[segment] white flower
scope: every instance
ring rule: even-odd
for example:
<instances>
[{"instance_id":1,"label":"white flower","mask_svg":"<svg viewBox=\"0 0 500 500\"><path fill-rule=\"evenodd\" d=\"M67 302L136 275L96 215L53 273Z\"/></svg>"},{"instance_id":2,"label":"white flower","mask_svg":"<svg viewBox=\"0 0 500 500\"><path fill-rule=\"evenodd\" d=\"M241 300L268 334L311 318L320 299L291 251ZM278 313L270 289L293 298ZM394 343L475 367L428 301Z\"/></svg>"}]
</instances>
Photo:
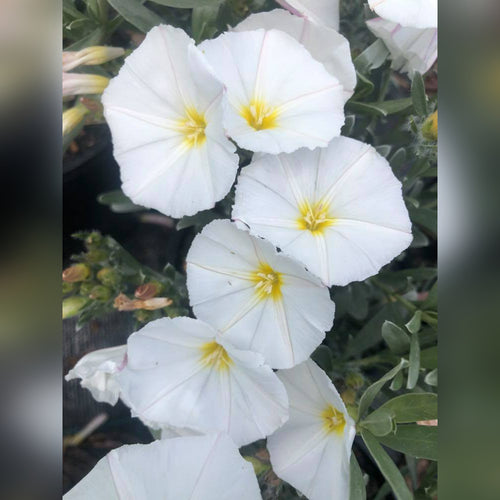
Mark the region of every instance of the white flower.
<instances>
[{"instance_id":1,"label":"white flower","mask_svg":"<svg viewBox=\"0 0 500 500\"><path fill-rule=\"evenodd\" d=\"M253 151L272 153L291 152L301 147L313 148L319 146L326 146L332 138L339 135L344 121L344 100L343 89L338 79L329 74L323 65L314 59L308 51L295 39L281 31L260 29L253 31L223 33L217 39L204 41L200 46L218 77L227 87L224 112L224 123L228 133L241 147Z\"/></svg>"},{"instance_id":2,"label":"white flower","mask_svg":"<svg viewBox=\"0 0 500 500\"><path fill-rule=\"evenodd\" d=\"M288 418L288 404L284 387L271 369L265 365L261 355L248 351L237 350L220 338L210 326L192 318L179 317L174 319L164 318L152 322L128 338L128 362L126 368L118 375L124 401L132 408L134 415L157 428L168 426L191 429L200 432L226 431L239 446L265 437L282 425Z\"/></svg>"},{"instance_id":3,"label":"white flower","mask_svg":"<svg viewBox=\"0 0 500 500\"><path fill-rule=\"evenodd\" d=\"M411 78L416 70L422 74L429 70L437 59L437 28L427 28L423 29L403 26L381 18L376 18L367 21L367 26L377 37L381 38L387 47L391 54L392 62L391 66L394 70L408 73Z\"/></svg>"},{"instance_id":4,"label":"white flower","mask_svg":"<svg viewBox=\"0 0 500 500\"><path fill-rule=\"evenodd\" d=\"M333 140L327 148L310 151L303 149L289 155L262 155L242 171L239 177L232 217L248 226L251 233L269 240L284 252L300 261L327 285L345 285L353 281L362 280L375 274L409 245L412 239L411 224L402 196L401 184L394 175L387 161L370 145L348 138L340 137Z\"/></svg>"},{"instance_id":5,"label":"white flower","mask_svg":"<svg viewBox=\"0 0 500 500\"><path fill-rule=\"evenodd\" d=\"M309 360L291 369L278 371L278 375L285 385L290 400L290 419L286 424L266 440L273 469L277 476L291 484L310 500L323 500L327 499L344 500L349 498L349 484L351 447L356 433L354 422L347 412L344 404L333 384L324 372L313 361Z\"/></svg>"},{"instance_id":6,"label":"white flower","mask_svg":"<svg viewBox=\"0 0 500 500\"><path fill-rule=\"evenodd\" d=\"M438 6L438 0L368 0L369 7L375 11L377 15L385 19L401 25L405 27L426 28L437 28Z\"/></svg>"},{"instance_id":7,"label":"white flower","mask_svg":"<svg viewBox=\"0 0 500 500\"><path fill-rule=\"evenodd\" d=\"M303 17L319 24L321 24L337 30L339 29L339 0L275 0L281 5L297 16Z\"/></svg>"},{"instance_id":8,"label":"white flower","mask_svg":"<svg viewBox=\"0 0 500 500\"><path fill-rule=\"evenodd\" d=\"M323 340L326 332L332 327L335 307L326 288L300 264L278 253L270 243L251 236L245 231L240 230L228 220L217 220L206 226L193 242L187 257L187 282L191 305L196 315L218 329L222 337L239 348L255 351L263 354L268 364L273 368L288 368L305 360Z\"/></svg>"},{"instance_id":9,"label":"white flower","mask_svg":"<svg viewBox=\"0 0 500 500\"><path fill-rule=\"evenodd\" d=\"M123 191L137 204L156 209L165 214L175 217L194 214L201 210L210 208L227 194L235 178L238 161L234 145L226 138L222 125L222 112L221 103L223 88L210 71L198 49L184 31L170 26L160 26L152 29L142 44L126 60L117 77L113 79L103 96L104 113L112 132L115 158L120 166Z\"/></svg>"},{"instance_id":10,"label":"white flower","mask_svg":"<svg viewBox=\"0 0 500 500\"><path fill-rule=\"evenodd\" d=\"M119 47L97 46L91 46L78 51L63 51L62 56L62 65L63 71L69 71L81 65L99 65L121 56L125 54L124 49Z\"/></svg>"},{"instance_id":11,"label":"white flower","mask_svg":"<svg viewBox=\"0 0 500 500\"><path fill-rule=\"evenodd\" d=\"M196 500L259 500L261 496L252 465L241 457L233 442L224 433L204 436L186 437L156 441L147 445L140 444L126 445L111 451L72 489L63 498L67 500Z\"/></svg>"},{"instance_id":12,"label":"white flower","mask_svg":"<svg viewBox=\"0 0 500 500\"><path fill-rule=\"evenodd\" d=\"M83 388L87 388L98 402L106 402L113 405L118 401L120 390L116 378L117 373L126 365L126 359L127 345L113 347L97 350L83 356L67 374L65 380L69 381L77 378L82 379L80 383Z\"/></svg>"},{"instance_id":13,"label":"white flower","mask_svg":"<svg viewBox=\"0 0 500 500\"><path fill-rule=\"evenodd\" d=\"M352 95L357 82L355 69L352 61L349 43L346 38L333 29L293 15L282 9L277 9L272 11L252 14L234 28L235 31L248 31L262 28L267 30L276 29L284 32L291 36L304 46L316 60L322 63L330 74L338 79L344 88L344 100L347 101Z\"/></svg>"},{"instance_id":14,"label":"white flower","mask_svg":"<svg viewBox=\"0 0 500 500\"><path fill-rule=\"evenodd\" d=\"M108 85L110 80L106 77L99 75L92 74L70 73L63 72L62 79L62 93L64 97L70 96L90 94L102 94Z\"/></svg>"}]
</instances>

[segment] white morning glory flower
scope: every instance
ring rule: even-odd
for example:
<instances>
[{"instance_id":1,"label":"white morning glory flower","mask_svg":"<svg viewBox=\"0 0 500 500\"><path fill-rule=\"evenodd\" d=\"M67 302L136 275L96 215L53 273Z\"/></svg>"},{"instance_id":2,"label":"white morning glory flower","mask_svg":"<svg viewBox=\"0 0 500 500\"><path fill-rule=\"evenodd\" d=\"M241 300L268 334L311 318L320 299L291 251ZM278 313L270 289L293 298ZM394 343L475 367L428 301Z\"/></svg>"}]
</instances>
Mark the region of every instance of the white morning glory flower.
<instances>
[{"instance_id":1,"label":"white morning glory flower","mask_svg":"<svg viewBox=\"0 0 500 500\"><path fill-rule=\"evenodd\" d=\"M326 288L300 264L293 260L277 253L275 248L268 242L251 236L248 232L240 230L228 220L217 220L206 226L194 240L187 256L187 283L191 305L197 316L217 328L223 338L239 348L258 352L263 354L268 364L273 368L289 368L305 360L322 341L333 323L335 307Z\"/></svg>"},{"instance_id":2,"label":"white morning glory flower","mask_svg":"<svg viewBox=\"0 0 500 500\"><path fill-rule=\"evenodd\" d=\"M333 29L315 23L305 18L297 17L282 9L276 9L272 11L252 14L234 28L234 31L248 31L262 28L267 30L276 29L284 32L291 36L303 45L317 61L321 62L330 74L338 79L344 88L344 100L347 101L352 95L357 82L355 69L352 61L349 42L346 38Z\"/></svg>"},{"instance_id":3,"label":"white morning glory flower","mask_svg":"<svg viewBox=\"0 0 500 500\"><path fill-rule=\"evenodd\" d=\"M290 417L288 422L267 439L267 444L273 469L277 476L289 483L303 494L310 500L323 500L327 499L344 500L349 498L350 459L352 444L356 433L354 421L348 414L344 404L336 389L326 374L313 361L309 360L291 369L278 371L278 375L285 385L290 400Z\"/></svg>"},{"instance_id":4,"label":"white morning glory flower","mask_svg":"<svg viewBox=\"0 0 500 500\"><path fill-rule=\"evenodd\" d=\"M381 18L376 18L367 21L367 25L374 35L382 39L391 54L392 62L391 66L394 70L407 73L412 77L416 70L422 74L426 73L432 66L437 58L438 45L437 40L437 28L427 28L423 29L403 26Z\"/></svg>"},{"instance_id":5,"label":"white morning glory flower","mask_svg":"<svg viewBox=\"0 0 500 500\"><path fill-rule=\"evenodd\" d=\"M227 90L224 102L224 124L229 135L243 148L253 151L270 153L291 152L301 147L313 148L327 145L332 138L339 135L344 121L344 99L343 88L338 79L328 73L324 66L313 58L306 48L288 34L280 31L260 29L253 31L223 33L217 39L204 41L200 46L219 79L223 82Z\"/></svg>"},{"instance_id":6,"label":"white morning glory flower","mask_svg":"<svg viewBox=\"0 0 500 500\"><path fill-rule=\"evenodd\" d=\"M262 155L241 171L238 181L232 217L253 234L267 239L283 251L301 262L327 285L345 285L353 281L363 280L375 274L408 246L412 240L411 223L403 200L401 184L394 175L388 162L370 145L345 137L333 139L328 148L311 151L303 149L289 155Z\"/></svg>"},{"instance_id":7,"label":"white morning glory flower","mask_svg":"<svg viewBox=\"0 0 500 500\"><path fill-rule=\"evenodd\" d=\"M175 217L194 214L201 210L210 208L226 195L234 181L238 163L234 145L226 138L222 125L222 112L221 103L223 87L208 68L202 55L184 31L170 26L160 26L152 29L142 44L127 58L117 77L112 79L102 98L104 113L112 132L115 158L120 166L123 192L137 204L156 209L165 214Z\"/></svg>"},{"instance_id":8,"label":"white morning glory flower","mask_svg":"<svg viewBox=\"0 0 500 500\"><path fill-rule=\"evenodd\" d=\"M127 349L126 345L96 350L82 357L68 373L65 378L66 382L75 379L81 379L80 385L89 390L96 401L100 402L104 402L114 405L119 399L120 389L116 379L117 373L124 368L127 361L126 355Z\"/></svg>"},{"instance_id":9,"label":"white morning glory flower","mask_svg":"<svg viewBox=\"0 0 500 500\"><path fill-rule=\"evenodd\" d=\"M385 19L406 27L425 28L437 28L438 8L438 0L368 0L369 7L379 16Z\"/></svg>"},{"instance_id":10,"label":"white morning glory flower","mask_svg":"<svg viewBox=\"0 0 500 500\"><path fill-rule=\"evenodd\" d=\"M277 2L292 13L298 16L303 17L319 24L321 24L337 30L339 29L339 0L276 0Z\"/></svg>"},{"instance_id":11,"label":"white morning glory flower","mask_svg":"<svg viewBox=\"0 0 500 500\"><path fill-rule=\"evenodd\" d=\"M160 429L166 426L192 429L199 432L225 431L240 446L265 437L282 425L288 419L288 403L284 387L272 370L264 364L264 359L260 354L236 349L218 336L216 331L202 321L184 317L164 318L152 322L128 338L128 364L119 375L122 398L132 409L134 415L142 419L149 425Z\"/></svg>"},{"instance_id":12,"label":"white morning glory flower","mask_svg":"<svg viewBox=\"0 0 500 500\"><path fill-rule=\"evenodd\" d=\"M213 435L186 437L158 441L145 445L141 444L125 445L112 451L99 461L89 474L85 477L62 498L66 500L161 500L259 500L261 497L253 466L240 455L237 448L226 434L215 434Z\"/></svg>"}]
</instances>

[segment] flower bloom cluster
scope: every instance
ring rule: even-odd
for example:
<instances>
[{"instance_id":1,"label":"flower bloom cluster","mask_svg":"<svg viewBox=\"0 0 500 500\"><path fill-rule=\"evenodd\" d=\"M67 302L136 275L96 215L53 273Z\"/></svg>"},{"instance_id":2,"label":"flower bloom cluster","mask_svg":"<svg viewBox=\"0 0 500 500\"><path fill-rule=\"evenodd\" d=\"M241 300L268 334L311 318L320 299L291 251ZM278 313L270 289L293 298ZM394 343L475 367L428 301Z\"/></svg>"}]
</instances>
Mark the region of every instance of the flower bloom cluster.
<instances>
[{"instance_id":1,"label":"flower bloom cluster","mask_svg":"<svg viewBox=\"0 0 500 500\"><path fill-rule=\"evenodd\" d=\"M321 23L325 1L308 2L308 11L297 1L288 0L291 13L281 10L253 15L229 31L197 47L184 31L170 26L157 26L128 58L103 95L104 112L112 132L115 157L120 167L124 191L134 202L177 218L211 208L228 193L237 176L238 160L234 143L256 153L238 177L232 220L213 220L195 238L187 256L187 286L194 317L163 318L152 322L130 336L126 345L87 354L66 377L81 379L97 400L113 404L120 398L144 424L161 431L162 439L152 444L123 447L107 455L83 481L67 494L67 498L259 499L256 478L235 448L266 437L275 473L313 500L349 498L349 463L356 426L329 377L309 358L333 326L335 307L328 287L369 278L411 244L411 225L400 186L387 161L368 145L340 135L346 102L357 83L348 43L335 29L338 11Z\"/></svg>"},{"instance_id":2,"label":"flower bloom cluster","mask_svg":"<svg viewBox=\"0 0 500 500\"><path fill-rule=\"evenodd\" d=\"M432 67L437 58L437 24L438 0L368 0L369 6L379 17L367 21L368 28L385 43L391 54L393 69L407 73L411 76L417 71L423 74Z\"/></svg>"}]
</instances>

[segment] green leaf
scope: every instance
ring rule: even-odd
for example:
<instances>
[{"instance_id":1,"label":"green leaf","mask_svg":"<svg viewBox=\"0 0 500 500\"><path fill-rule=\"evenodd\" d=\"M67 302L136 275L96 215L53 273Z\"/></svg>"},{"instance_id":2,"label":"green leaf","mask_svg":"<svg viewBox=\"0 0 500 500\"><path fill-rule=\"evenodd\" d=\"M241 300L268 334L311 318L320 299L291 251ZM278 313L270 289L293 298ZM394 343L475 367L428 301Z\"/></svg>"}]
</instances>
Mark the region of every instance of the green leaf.
<instances>
[{"instance_id":1,"label":"green leaf","mask_svg":"<svg viewBox=\"0 0 500 500\"><path fill-rule=\"evenodd\" d=\"M427 105L427 101L424 82L422 76L419 72L415 72L412 83L411 88L411 94L414 108L416 112L419 116L427 116L428 112Z\"/></svg>"},{"instance_id":2,"label":"green leaf","mask_svg":"<svg viewBox=\"0 0 500 500\"><path fill-rule=\"evenodd\" d=\"M405 353L409 351L410 344L410 339L407 333L398 326L390 321L385 321L382 327L382 336L393 353L400 355Z\"/></svg>"},{"instance_id":3,"label":"green leaf","mask_svg":"<svg viewBox=\"0 0 500 500\"><path fill-rule=\"evenodd\" d=\"M386 158L387 158L391 151L392 147L391 145L378 145L380 146L376 146L375 148L380 155Z\"/></svg>"},{"instance_id":4,"label":"green leaf","mask_svg":"<svg viewBox=\"0 0 500 500\"><path fill-rule=\"evenodd\" d=\"M356 70L362 73L366 73L383 65L389 55L389 51L383 42L379 39L378 39L353 60Z\"/></svg>"},{"instance_id":5,"label":"green leaf","mask_svg":"<svg viewBox=\"0 0 500 500\"><path fill-rule=\"evenodd\" d=\"M438 364L438 352L437 345L429 348L422 350L420 354L420 364L422 368L433 369L437 368Z\"/></svg>"},{"instance_id":6,"label":"green leaf","mask_svg":"<svg viewBox=\"0 0 500 500\"><path fill-rule=\"evenodd\" d=\"M377 381L368 387L361 397L359 405L359 416L361 419L371 405L373 401L380 391L385 383L393 379L396 375L403 367L407 366L407 362L405 360L401 360L400 363L393 368Z\"/></svg>"},{"instance_id":7,"label":"green leaf","mask_svg":"<svg viewBox=\"0 0 500 500\"><path fill-rule=\"evenodd\" d=\"M343 127L342 130L342 135L347 137L350 136L354 128L355 122L355 115L347 115L345 118L345 122Z\"/></svg>"},{"instance_id":8,"label":"green leaf","mask_svg":"<svg viewBox=\"0 0 500 500\"><path fill-rule=\"evenodd\" d=\"M380 102L374 102L368 103L353 101L349 101L346 105L346 110L352 111L357 113L371 115L386 117L387 116L409 110L413 105L411 98L401 98L403 99L398 99Z\"/></svg>"},{"instance_id":9,"label":"green leaf","mask_svg":"<svg viewBox=\"0 0 500 500\"><path fill-rule=\"evenodd\" d=\"M194 7L192 15L192 35L197 44L198 43L206 39L212 38L217 31L217 20L220 8L220 3L208 6Z\"/></svg>"},{"instance_id":10,"label":"green leaf","mask_svg":"<svg viewBox=\"0 0 500 500\"><path fill-rule=\"evenodd\" d=\"M421 325L421 320L422 312L423 311L417 310L408 323L406 323L406 327L410 333L417 333L420 331Z\"/></svg>"},{"instance_id":11,"label":"green leaf","mask_svg":"<svg viewBox=\"0 0 500 500\"><path fill-rule=\"evenodd\" d=\"M90 33L90 34L67 47L63 50L70 51L75 51L80 50L84 48L96 45L100 45L103 41L106 35L106 31L103 27L99 27Z\"/></svg>"},{"instance_id":12,"label":"green leaf","mask_svg":"<svg viewBox=\"0 0 500 500\"><path fill-rule=\"evenodd\" d=\"M426 426L415 424L398 425L395 433L378 438L382 444L397 451L419 458L434 460L438 459L438 426Z\"/></svg>"},{"instance_id":13,"label":"green leaf","mask_svg":"<svg viewBox=\"0 0 500 500\"><path fill-rule=\"evenodd\" d=\"M436 211L426 208L420 208L410 207L409 211L411 219L413 223L417 224L425 229L434 237L436 236L437 232L437 215Z\"/></svg>"},{"instance_id":14,"label":"green leaf","mask_svg":"<svg viewBox=\"0 0 500 500\"><path fill-rule=\"evenodd\" d=\"M409 362L409 366L407 382L407 389L413 389L416 385L418 380L420 368L420 347L418 333L414 333L411 338L410 347Z\"/></svg>"},{"instance_id":15,"label":"green leaf","mask_svg":"<svg viewBox=\"0 0 500 500\"><path fill-rule=\"evenodd\" d=\"M404 381L404 375L402 371L400 371L394 378L391 383L389 388L393 391L398 391L402 388Z\"/></svg>"},{"instance_id":16,"label":"green leaf","mask_svg":"<svg viewBox=\"0 0 500 500\"><path fill-rule=\"evenodd\" d=\"M357 82L354 95L351 99L355 100L359 100L371 94L375 87L374 83L366 77L357 71Z\"/></svg>"},{"instance_id":17,"label":"green leaf","mask_svg":"<svg viewBox=\"0 0 500 500\"><path fill-rule=\"evenodd\" d=\"M97 198L97 201L102 204L109 206L110 210L116 213L127 213L140 211L147 210L143 207L135 204L120 190L116 190L100 194Z\"/></svg>"},{"instance_id":18,"label":"green leaf","mask_svg":"<svg viewBox=\"0 0 500 500\"><path fill-rule=\"evenodd\" d=\"M203 7L207 6L220 5L223 0L150 0L158 4L170 7L179 8L192 8Z\"/></svg>"},{"instance_id":19,"label":"green leaf","mask_svg":"<svg viewBox=\"0 0 500 500\"><path fill-rule=\"evenodd\" d=\"M423 303L422 302L421 308L424 310L435 310L437 309L438 301L438 288L437 281L432 287L427 297Z\"/></svg>"},{"instance_id":20,"label":"green leaf","mask_svg":"<svg viewBox=\"0 0 500 500\"><path fill-rule=\"evenodd\" d=\"M361 432L362 437L370 453L381 472L391 487L395 495L398 500L412 500L413 497L407 486L405 481L398 468L374 436L367 429L362 429Z\"/></svg>"},{"instance_id":21,"label":"green leaf","mask_svg":"<svg viewBox=\"0 0 500 500\"><path fill-rule=\"evenodd\" d=\"M402 147L395 151L394 154L390 157L389 161L393 169L397 169L401 167L402 167L405 162L406 158L406 152L405 148Z\"/></svg>"},{"instance_id":22,"label":"green leaf","mask_svg":"<svg viewBox=\"0 0 500 500\"><path fill-rule=\"evenodd\" d=\"M361 469L353 452L351 452L350 467L350 491L349 500L366 500L366 488L363 476Z\"/></svg>"},{"instance_id":23,"label":"green leaf","mask_svg":"<svg viewBox=\"0 0 500 500\"><path fill-rule=\"evenodd\" d=\"M436 367L435 369L428 373L424 379L425 383L431 386L436 387L438 386L438 370Z\"/></svg>"},{"instance_id":24,"label":"green leaf","mask_svg":"<svg viewBox=\"0 0 500 500\"><path fill-rule=\"evenodd\" d=\"M146 33L156 26L165 22L160 16L143 5L140 0L108 0L109 4L126 20L144 33Z\"/></svg>"},{"instance_id":25,"label":"green leaf","mask_svg":"<svg viewBox=\"0 0 500 500\"><path fill-rule=\"evenodd\" d=\"M364 420L360 422L360 426L365 429L369 430L373 435L378 436L384 436L395 431L396 425L393 412L389 409L384 409L380 408L373 412L364 419Z\"/></svg>"},{"instance_id":26,"label":"green leaf","mask_svg":"<svg viewBox=\"0 0 500 500\"><path fill-rule=\"evenodd\" d=\"M383 416L388 412L393 416L396 423L412 423L423 420L432 420L438 418L438 398L436 394L432 393L411 393L398 396L386 402L369 415L367 419L371 418L376 419L380 418L378 414L381 412Z\"/></svg>"}]
</instances>

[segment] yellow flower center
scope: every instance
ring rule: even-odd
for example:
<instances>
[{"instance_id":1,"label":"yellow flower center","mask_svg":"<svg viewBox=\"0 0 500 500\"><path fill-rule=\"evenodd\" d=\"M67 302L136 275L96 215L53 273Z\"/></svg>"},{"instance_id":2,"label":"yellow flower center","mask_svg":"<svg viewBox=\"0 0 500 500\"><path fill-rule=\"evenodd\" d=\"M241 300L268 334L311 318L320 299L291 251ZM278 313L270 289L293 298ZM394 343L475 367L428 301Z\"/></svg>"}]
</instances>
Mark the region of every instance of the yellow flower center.
<instances>
[{"instance_id":1,"label":"yellow flower center","mask_svg":"<svg viewBox=\"0 0 500 500\"><path fill-rule=\"evenodd\" d=\"M329 204L320 200L312 205L307 201L300 204L299 208L300 214L297 220L298 227L302 230L307 230L314 234L320 234L328 227L335 223L335 219L329 215Z\"/></svg>"},{"instance_id":2,"label":"yellow flower center","mask_svg":"<svg viewBox=\"0 0 500 500\"><path fill-rule=\"evenodd\" d=\"M189 148L198 147L202 146L206 140L205 130L207 123L204 115L199 113L195 108L186 108L186 119L180 121L179 129L185 137L184 141Z\"/></svg>"},{"instance_id":3,"label":"yellow flower center","mask_svg":"<svg viewBox=\"0 0 500 500\"><path fill-rule=\"evenodd\" d=\"M262 300L268 298L272 298L275 300L281 299L281 293L282 277L281 273L275 271L266 263L261 263L259 267L252 275L252 280L255 284L255 290L258 296Z\"/></svg>"},{"instance_id":4,"label":"yellow flower center","mask_svg":"<svg viewBox=\"0 0 500 500\"><path fill-rule=\"evenodd\" d=\"M341 412L331 405L328 405L322 413L321 412L321 417L323 421L323 427L325 431L329 434L334 432L338 434L342 434L345 426L345 419L343 413Z\"/></svg>"},{"instance_id":5,"label":"yellow flower center","mask_svg":"<svg viewBox=\"0 0 500 500\"><path fill-rule=\"evenodd\" d=\"M279 111L276 107L268 106L263 100L253 99L248 106L241 107L240 113L247 122L249 126L258 131L262 130L276 128Z\"/></svg>"},{"instance_id":6,"label":"yellow flower center","mask_svg":"<svg viewBox=\"0 0 500 500\"><path fill-rule=\"evenodd\" d=\"M201 361L205 366L210 368L214 368L219 371L227 371L233 362L224 347L219 344L215 341L211 341L201 346L202 355L201 357Z\"/></svg>"}]
</instances>

